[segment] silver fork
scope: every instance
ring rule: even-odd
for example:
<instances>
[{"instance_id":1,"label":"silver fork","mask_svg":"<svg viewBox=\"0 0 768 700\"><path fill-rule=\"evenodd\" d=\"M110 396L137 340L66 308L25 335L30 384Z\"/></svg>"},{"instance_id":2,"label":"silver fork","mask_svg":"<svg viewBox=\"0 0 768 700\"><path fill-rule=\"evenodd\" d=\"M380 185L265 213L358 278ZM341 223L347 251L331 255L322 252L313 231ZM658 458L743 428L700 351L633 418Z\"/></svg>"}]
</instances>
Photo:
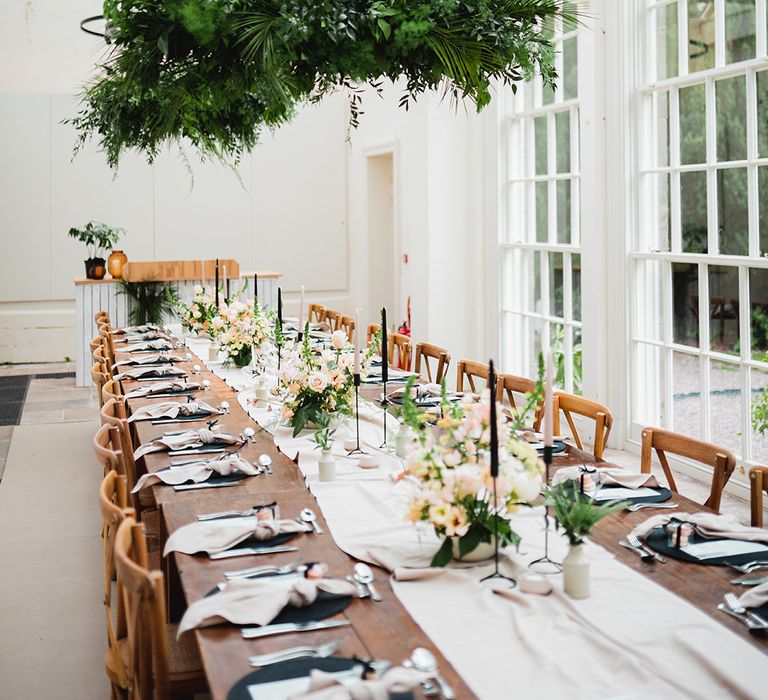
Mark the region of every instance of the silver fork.
<instances>
[{"instance_id":1,"label":"silver fork","mask_svg":"<svg viewBox=\"0 0 768 700\"><path fill-rule=\"evenodd\" d=\"M281 662L299 658L324 658L329 656L334 653L339 646L340 642L335 640L315 647L309 646L291 648L276 652L261 655L257 655L249 657L250 666L261 667Z\"/></svg>"},{"instance_id":2,"label":"silver fork","mask_svg":"<svg viewBox=\"0 0 768 700\"><path fill-rule=\"evenodd\" d=\"M627 509L628 511L633 512L648 508L669 509L674 509L678 507L678 504L674 503L670 504L658 503L638 503L630 505Z\"/></svg>"},{"instance_id":3,"label":"silver fork","mask_svg":"<svg viewBox=\"0 0 768 700\"><path fill-rule=\"evenodd\" d=\"M768 568L768 561L764 560L755 560L741 565L730 564L731 568L735 569L741 573L748 574L752 572L761 568Z\"/></svg>"},{"instance_id":4,"label":"silver fork","mask_svg":"<svg viewBox=\"0 0 768 700\"><path fill-rule=\"evenodd\" d=\"M298 570L303 566L299 563L293 563L280 566L268 565L253 567L234 571L224 572L225 578L231 579L272 574L278 575L287 574Z\"/></svg>"},{"instance_id":5,"label":"silver fork","mask_svg":"<svg viewBox=\"0 0 768 700\"><path fill-rule=\"evenodd\" d=\"M768 629L768 621L756 614L750 611L741 604L735 594L729 592L724 594L724 600L727 607L734 613L738 615L744 620L746 625L751 629Z\"/></svg>"},{"instance_id":6,"label":"silver fork","mask_svg":"<svg viewBox=\"0 0 768 700\"><path fill-rule=\"evenodd\" d=\"M644 551L660 563L666 563L666 559L654 550L649 547L644 543L634 534L631 533L627 535L627 540L630 544L639 549Z\"/></svg>"}]
</instances>

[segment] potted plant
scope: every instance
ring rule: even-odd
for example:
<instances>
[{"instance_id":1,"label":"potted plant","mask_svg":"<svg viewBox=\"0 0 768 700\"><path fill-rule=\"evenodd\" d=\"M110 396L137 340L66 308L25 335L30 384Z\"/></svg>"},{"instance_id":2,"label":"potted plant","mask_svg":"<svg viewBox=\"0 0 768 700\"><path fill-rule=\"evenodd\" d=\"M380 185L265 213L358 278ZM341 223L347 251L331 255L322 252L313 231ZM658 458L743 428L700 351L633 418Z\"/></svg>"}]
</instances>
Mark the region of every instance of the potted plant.
<instances>
[{"instance_id":1,"label":"potted plant","mask_svg":"<svg viewBox=\"0 0 768 700\"><path fill-rule=\"evenodd\" d=\"M553 509L553 514L563 531L569 542L569 551L563 562L563 582L565 592L573 598L587 598L590 594L590 567L588 558L583 546L584 538L589 535L593 526L603 518L612 513L626 508L627 502L613 502L597 507L593 498L582 493L573 481L567 481L551 488L545 503Z\"/></svg>"},{"instance_id":2,"label":"potted plant","mask_svg":"<svg viewBox=\"0 0 768 700\"><path fill-rule=\"evenodd\" d=\"M68 233L70 237L85 243L89 257L85 260L86 278L91 279L101 279L105 276L106 268L105 254L110 251L123 233L123 229L113 228L103 223L91 221L81 228L71 227Z\"/></svg>"},{"instance_id":3,"label":"potted plant","mask_svg":"<svg viewBox=\"0 0 768 700\"><path fill-rule=\"evenodd\" d=\"M135 325L153 324L161 325L165 319L173 316L176 300L176 295L172 287L167 283L148 280L137 282L129 282L122 280L117 280L119 287L118 293L128 296L133 302L129 315L130 322Z\"/></svg>"}]
</instances>

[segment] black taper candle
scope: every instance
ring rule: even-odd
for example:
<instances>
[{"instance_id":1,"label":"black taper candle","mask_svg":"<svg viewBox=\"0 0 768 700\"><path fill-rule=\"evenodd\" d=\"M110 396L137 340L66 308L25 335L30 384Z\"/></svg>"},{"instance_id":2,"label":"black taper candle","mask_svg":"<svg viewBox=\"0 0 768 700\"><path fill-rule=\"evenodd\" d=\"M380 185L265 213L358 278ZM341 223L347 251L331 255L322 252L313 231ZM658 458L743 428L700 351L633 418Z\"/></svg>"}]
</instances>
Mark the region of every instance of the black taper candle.
<instances>
[{"instance_id":1,"label":"black taper candle","mask_svg":"<svg viewBox=\"0 0 768 700\"><path fill-rule=\"evenodd\" d=\"M225 281L225 287L226 291L225 298L225 304L229 305L230 299L230 278L228 272Z\"/></svg>"},{"instance_id":2,"label":"black taper candle","mask_svg":"<svg viewBox=\"0 0 768 700\"><path fill-rule=\"evenodd\" d=\"M258 307L258 276L255 272L254 275L254 307Z\"/></svg>"},{"instance_id":3,"label":"black taper candle","mask_svg":"<svg viewBox=\"0 0 768 700\"><path fill-rule=\"evenodd\" d=\"M493 360L489 360L489 372L488 385L490 393L490 471L491 477L496 478L499 474L498 434L497 419L496 392L496 381Z\"/></svg>"},{"instance_id":4,"label":"black taper candle","mask_svg":"<svg viewBox=\"0 0 768 700\"><path fill-rule=\"evenodd\" d=\"M388 382L388 348L387 325L386 308L382 306L381 317L381 321L382 337L380 350L382 359L381 374L383 383Z\"/></svg>"},{"instance_id":5,"label":"black taper candle","mask_svg":"<svg viewBox=\"0 0 768 700\"><path fill-rule=\"evenodd\" d=\"M281 287L278 287L277 294L277 312L280 325L281 329L283 327L282 304L282 298Z\"/></svg>"},{"instance_id":6,"label":"black taper candle","mask_svg":"<svg viewBox=\"0 0 768 700\"><path fill-rule=\"evenodd\" d=\"M217 257L215 268L215 303L217 310L219 306L219 260Z\"/></svg>"}]
</instances>

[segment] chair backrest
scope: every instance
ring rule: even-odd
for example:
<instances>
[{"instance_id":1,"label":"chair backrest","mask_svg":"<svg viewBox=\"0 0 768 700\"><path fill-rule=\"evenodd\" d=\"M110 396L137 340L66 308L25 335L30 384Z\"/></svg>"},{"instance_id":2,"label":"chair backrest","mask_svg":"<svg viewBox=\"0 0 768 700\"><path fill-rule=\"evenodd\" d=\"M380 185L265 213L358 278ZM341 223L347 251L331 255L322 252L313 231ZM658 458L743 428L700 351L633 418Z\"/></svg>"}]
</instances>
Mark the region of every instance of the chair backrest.
<instances>
[{"instance_id":1,"label":"chair backrest","mask_svg":"<svg viewBox=\"0 0 768 700\"><path fill-rule=\"evenodd\" d=\"M114 366L116 361L115 358L115 351L111 326L108 324L103 324L98 328L103 339L104 346L106 351L106 357L110 368Z\"/></svg>"},{"instance_id":2,"label":"chair backrest","mask_svg":"<svg viewBox=\"0 0 768 700\"><path fill-rule=\"evenodd\" d=\"M486 364L469 360L460 360L457 365L457 374L456 385L457 391L471 391L472 393L479 394L488 387L489 371L489 366ZM483 386L478 386L475 380L484 380ZM465 379L469 388L465 390Z\"/></svg>"},{"instance_id":3,"label":"chair backrest","mask_svg":"<svg viewBox=\"0 0 768 700\"><path fill-rule=\"evenodd\" d=\"M411 352L412 346L410 337L403 334L394 332L388 334L388 360L390 364L405 370L410 369L411 361Z\"/></svg>"},{"instance_id":4,"label":"chair backrest","mask_svg":"<svg viewBox=\"0 0 768 700\"><path fill-rule=\"evenodd\" d=\"M123 619L117 621L125 631L125 636L120 640L123 653L119 660L128 682L130 700L167 700L170 696L169 665L166 611L164 596L164 578L161 571L151 571L148 567L147 547L143 526L130 517L126 517L118 527L115 538L114 553L118 595L121 596Z\"/></svg>"},{"instance_id":5,"label":"chair backrest","mask_svg":"<svg viewBox=\"0 0 768 700\"><path fill-rule=\"evenodd\" d=\"M733 473L736 464L734 455L727 449L676 433L659 428L645 427L642 432L641 469L642 473L651 473L652 450L655 450L667 480L669 488L675 492L679 492L665 453L670 452L713 468L710 494L704 505L719 512L721 498L724 487Z\"/></svg>"},{"instance_id":6,"label":"chair backrest","mask_svg":"<svg viewBox=\"0 0 768 700\"><path fill-rule=\"evenodd\" d=\"M325 317L324 321L329 325L331 331L339 330L343 314L339 311L327 309L325 311Z\"/></svg>"},{"instance_id":7,"label":"chair backrest","mask_svg":"<svg viewBox=\"0 0 768 700\"><path fill-rule=\"evenodd\" d=\"M750 481L750 489L751 525L755 527L763 527L763 492L768 493L768 467L761 466L751 468L749 475Z\"/></svg>"},{"instance_id":8,"label":"chair backrest","mask_svg":"<svg viewBox=\"0 0 768 700\"><path fill-rule=\"evenodd\" d=\"M110 424L103 424L96 433L93 440L94 451L99 461L103 467L103 476L111 471L115 471L120 474L125 475L124 465L121 450L122 448L120 436L120 431L118 427Z\"/></svg>"},{"instance_id":9,"label":"chair backrest","mask_svg":"<svg viewBox=\"0 0 768 700\"><path fill-rule=\"evenodd\" d=\"M110 317L108 312L104 310L99 310L94 315L94 319L97 324L103 321L110 322Z\"/></svg>"},{"instance_id":10,"label":"chair backrest","mask_svg":"<svg viewBox=\"0 0 768 700\"><path fill-rule=\"evenodd\" d=\"M110 433L109 442L97 432L97 440L101 440L101 459L104 464L104 455L111 454L113 458L118 460L116 471L126 476L129 491L133 489L138 479L138 472L134 456L134 443L130 425L126 419L124 400L116 399L107 400L101 410L102 429L109 426L114 432ZM142 509L137 494L131 494L132 505L138 512Z\"/></svg>"},{"instance_id":11,"label":"chair backrest","mask_svg":"<svg viewBox=\"0 0 768 700\"><path fill-rule=\"evenodd\" d=\"M381 327L380 324L374 323L369 323L367 327L366 334L366 344L369 346L376 338L381 331Z\"/></svg>"},{"instance_id":12,"label":"chair backrest","mask_svg":"<svg viewBox=\"0 0 768 700\"><path fill-rule=\"evenodd\" d=\"M105 372L103 366L98 361L93 363L91 370L92 381L96 387L97 395L99 402L99 407L103 406L104 401L103 394L103 388L109 378Z\"/></svg>"},{"instance_id":13,"label":"chair backrest","mask_svg":"<svg viewBox=\"0 0 768 700\"><path fill-rule=\"evenodd\" d=\"M316 303L310 303L308 306L308 319L311 323L313 322L320 323L325 322L325 318L326 310L324 305Z\"/></svg>"},{"instance_id":14,"label":"chair backrest","mask_svg":"<svg viewBox=\"0 0 768 700\"><path fill-rule=\"evenodd\" d=\"M102 388L102 393L105 404L109 399L124 399L124 396L121 384L119 381L112 379L108 379L104 384Z\"/></svg>"},{"instance_id":15,"label":"chair backrest","mask_svg":"<svg viewBox=\"0 0 768 700\"><path fill-rule=\"evenodd\" d=\"M573 418L574 413L594 421L595 427L593 454L596 460L601 460L612 427L613 419L612 413L607 407L583 397L563 392L555 392L553 409L554 415L553 428L555 435L560 435L560 416L561 412L565 417L576 445L579 449L583 449L583 443Z\"/></svg>"},{"instance_id":16,"label":"chair backrest","mask_svg":"<svg viewBox=\"0 0 768 700\"><path fill-rule=\"evenodd\" d=\"M447 350L439 346L428 343L418 343L415 348L415 362L414 371L420 375L422 371L422 361L428 381L439 384L447 373L451 357ZM430 359L436 360L436 365L434 375L430 363Z\"/></svg>"},{"instance_id":17,"label":"chair backrest","mask_svg":"<svg viewBox=\"0 0 768 700\"><path fill-rule=\"evenodd\" d=\"M89 343L89 347L92 355L96 349L103 346L103 339L101 335L98 335L92 339Z\"/></svg>"},{"instance_id":18,"label":"chair backrest","mask_svg":"<svg viewBox=\"0 0 768 700\"><path fill-rule=\"evenodd\" d=\"M498 379L497 386L497 400L503 404L505 396L509 404L514 409L518 409L516 402L516 395L525 395L534 392L536 388L536 382L531 379L514 375L506 374L501 374ZM534 409L532 429L537 432L540 428L544 413L544 404L543 400L538 403Z\"/></svg>"}]
</instances>

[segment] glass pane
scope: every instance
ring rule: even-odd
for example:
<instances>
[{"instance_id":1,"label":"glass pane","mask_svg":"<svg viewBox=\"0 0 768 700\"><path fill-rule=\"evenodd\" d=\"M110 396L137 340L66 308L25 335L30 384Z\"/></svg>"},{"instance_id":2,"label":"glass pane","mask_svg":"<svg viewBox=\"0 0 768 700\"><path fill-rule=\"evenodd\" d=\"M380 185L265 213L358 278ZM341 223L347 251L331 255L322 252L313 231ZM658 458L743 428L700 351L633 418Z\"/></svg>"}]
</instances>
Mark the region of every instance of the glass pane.
<instances>
[{"instance_id":1,"label":"glass pane","mask_svg":"<svg viewBox=\"0 0 768 700\"><path fill-rule=\"evenodd\" d=\"M690 263L672 263L673 303L674 314L673 319L673 341L680 344L692 346L699 346L698 306L699 302L698 285L698 266Z\"/></svg>"},{"instance_id":2,"label":"glass pane","mask_svg":"<svg viewBox=\"0 0 768 700\"><path fill-rule=\"evenodd\" d=\"M558 180L556 184L557 188L557 243L571 243L571 180Z\"/></svg>"},{"instance_id":3,"label":"glass pane","mask_svg":"<svg viewBox=\"0 0 768 700\"><path fill-rule=\"evenodd\" d=\"M742 420L741 415L741 383L739 367L737 364L710 361L710 441L715 444L731 450L738 454L742 452L741 447Z\"/></svg>"},{"instance_id":4,"label":"glass pane","mask_svg":"<svg viewBox=\"0 0 768 700\"><path fill-rule=\"evenodd\" d=\"M761 256L768 254L768 167L759 167L758 172L759 222L759 244Z\"/></svg>"},{"instance_id":5,"label":"glass pane","mask_svg":"<svg viewBox=\"0 0 768 700\"><path fill-rule=\"evenodd\" d=\"M739 160L747 158L746 113L746 78L742 75L715 82L717 135L717 157L718 161Z\"/></svg>"},{"instance_id":6,"label":"glass pane","mask_svg":"<svg viewBox=\"0 0 768 700\"><path fill-rule=\"evenodd\" d=\"M563 82L562 86L563 92L563 98L566 100L578 97L578 61L577 40L576 36L563 41Z\"/></svg>"},{"instance_id":7,"label":"glass pane","mask_svg":"<svg viewBox=\"0 0 768 700\"><path fill-rule=\"evenodd\" d=\"M680 137L680 159L682 164L704 163L706 159L706 101L704 84L693 85L679 89Z\"/></svg>"},{"instance_id":8,"label":"glass pane","mask_svg":"<svg viewBox=\"0 0 768 700\"><path fill-rule=\"evenodd\" d=\"M542 338L543 320L536 318L529 319L530 324L529 329L529 334L531 345L529 376L536 377L538 369L538 359L539 355L542 351Z\"/></svg>"},{"instance_id":9,"label":"glass pane","mask_svg":"<svg viewBox=\"0 0 768 700\"><path fill-rule=\"evenodd\" d=\"M583 394L582 393L583 380L582 375L582 332L580 328L572 328L573 355L572 359L573 365L572 370L573 382L572 393L579 395Z\"/></svg>"},{"instance_id":10,"label":"glass pane","mask_svg":"<svg viewBox=\"0 0 768 700\"><path fill-rule=\"evenodd\" d=\"M750 307L751 339L751 351L753 359L764 362L768 362L768 269L758 268L752 268L749 273Z\"/></svg>"},{"instance_id":11,"label":"glass pane","mask_svg":"<svg viewBox=\"0 0 768 700\"><path fill-rule=\"evenodd\" d=\"M765 117L768 112L768 71L756 72L757 90L757 113L758 117L757 121L758 139L758 155L761 157L768 157L768 121Z\"/></svg>"},{"instance_id":12,"label":"glass pane","mask_svg":"<svg viewBox=\"0 0 768 700\"><path fill-rule=\"evenodd\" d=\"M548 171L547 160L547 116L541 116L534 119L535 164L535 175L546 175Z\"/></svg>"},{"instance_id":13,"label":"glass pane","mask_svg":"<svg viewBox=\"0 0 768 700\"><path fill-rule=\"evenodd\" d=\"M711 265L709 269L709 300L710 346L712 350L738 355L740 351L739 346L739 278L738 268L729 266L721 266Z\"/></svg>"},{"instance_id":14,"label":"glass pane","mask_svg":"<svg viewBox=\"0 0 768 700\"><path fill-rule=\"evenodd\" d=\"M668 92L664 91L657 94L656 98L657 102L657 151L656 155L657 165L661 167L669 165L669 97Z\"/></svg>"},{"instance_id":15,"label":"glass pane","mask_svg":"<svg viewBox=\"0 0 768 700\"><path fill-rule=\"evenodd\" d=\"M756 40L755 33L756 23L755 0L725 0L725 63L731 63L754 58L756 53Z\"/></svg>"},{"instance_id":16,"label":"glass pane","mask_svg":"<svg viewBox=\"0 0 768 700\"><path fill-rule=\"evenodd\" d=\"M542 104L544 105L553 104L555 97L555 93L554 89L552 85L546 82L542 81Z\"/></svg>"},{"instance_id":17,"label":"glass pane","mask_svg":"<svg viewBox=\"0 0 768 700\"><path fill-rule=\"evenodd\" d=\"M715 0L688 0L688 37L689 73L713 68L715 64Z\"/></svg>"},{"instance_id":18,"label":"glass pane","mask_svg":"<svg viewBox=\"0 0 768 700\"><path fill-rule=\"evenodd\" d=\"M533 251L533 276L534 280L533 309L528 310L538 313L544 313L542 296L541 273L541 253L538 251Z\"/></svg>"},{"instance_id":19,"label":"glass pane","mask_svg":"<svg viewBox=\"0 0 768 700\"><path fill-rule=\"evenodd\" d=\"M635 306L637 310L634 331L636 339L659 341L663 340L663 320L666 307L663 298L663 277L665 268L662 262L655 260L640 260L636 260L636 272L637 290L635 300Z\"/></svg>"},{"instance_id":20,"label":"glass pane","mask_svg":"<svg viewBox=\"0 0 768 700\"><path fill-rule=\"evenodd\" d=\"M753 460L764 464L768 462L768 402L766 392L768 385L768 373L753 369L750 373L751 403L751 413L752 443L751 456Z\"/></svg>"},{"instance_id":21,"label":"glass pane","mask_svg":"<svg viewBox=\"0 0 768 700\"><path fill-rule=\"evenodd\" d=\"M680 172L681 221L682 245L682 252L707 253L707 177L705 171Z\"/></svg>"},{"instance_id":22,"label":"glass pane","mask_svg":"<svg viewBox=\"0 0 768 700\"><path fill-rule=\"evenodd\" d=\"M561 389L566 389L565 372L566 363L565 328L562 324L550 324L550 347L552 355L553 371L553 383L556 388Z\"/></svg>"},{"instance_id":23,"label":"glass pane","mask_svg":"<svg viewBox=\"0 0 768 700\"><path fill-rule=\"evenodd\" d=\"M657 69L657 79L661 79L678 76L678 27L677 4L671 4L656 9L656 47Z\"/></svg>"},{"instance_id":24,"label":"glass pane","mask_svg":"<svg viewBox=\"0 0 768 700\"><path fill-rule=\"evenodd\" d=\"M719 245L720 254L747 255L749 251L747 172L746 168L717 170L718 219Z\"/></svg>"},{"instance_id":25,"label":"glass pane","mask_svg":"<svg viewBox=\"0 0 768 700\"><path fill-rule=\"evenodd\" d=\"M654 250L669 251L671 238L671 202L670 175L665 173L649 176L651 180L650 184L655 188L655 197L656 205L654 227L650 233L649 248Z\"/></svg>"},{"instance_id":26,"label":"glass pane","mask_svg":"<svg viewBox=\"0 0 768 700\"><path fill-rule=\"evenodd\" d=\"M573 305L572 314L572 318L577 321L581 321L581 254L571 254L572 266L572 301Z\"/></svg>"},{"instance_id":27,"label":"glass pane","mask_svg":"<svg viewBox=\"0 0 768 700\"><path fill-rule=\"evenodd\" d=\"M663 424L662 413L662 381L650 381L644 384L642 391L637 390L632 392L633 406L633 421L638 424L651 426ZM659 378L663 377L663 358L666 356L659 347L637 343L635 347L635 365L633 369L635 376Z\"/></svg>"},{"instance_id":28,"label":"glass pane","mask_svg":"<svg viewBox=\"0 0 768 700\"><path fill-rule=\"evenodd\" d=\"M561 318L564 316L563 297L563 253L549 253L549 277L550 315Z\"/></svg>"},{"instance_id":29,"label":"glass pane","mask_svg":"<svg viewBox=\"0 0 768 700\"><path fill-rule=\"evenodd\" d=\"M510 185L509 192L509 208L507 234L507 242L521 242L525 240L525 201L526 183L522 182L515 182Z\"/></svg>"},{"instance_id":30,"label":"glass pane","mask_svg":"<svg viewBox=\"0 0 768 700\"><path fill-rule=\"evenodd\" d=\"M555 116L556 139L557 157L557 173L569 173L571 168L570 157L571 142L570 131L570 111L558 112Z\"/></svg>"},{"instance_id":31,"label":"glass pane","mask_svg":"<svg viewBox=\"0 0 768 700\"><path fill-rule=\"evenodd\" d=\"M701 430L700 361L700 357L677 352L673 352L673 430L682 434L701 439Z\"/></svg>"},{"instance_id":32,"label":"glass pane","mask_svg":"<svg viewBox=\"0 0 768 700\"><path fill-rule=\"evenodd\" d=\"M544 242L548 241L548 183L544 181L535 182L536 206L536 241L540 242Z\"/></svg>"}]
</instances>

